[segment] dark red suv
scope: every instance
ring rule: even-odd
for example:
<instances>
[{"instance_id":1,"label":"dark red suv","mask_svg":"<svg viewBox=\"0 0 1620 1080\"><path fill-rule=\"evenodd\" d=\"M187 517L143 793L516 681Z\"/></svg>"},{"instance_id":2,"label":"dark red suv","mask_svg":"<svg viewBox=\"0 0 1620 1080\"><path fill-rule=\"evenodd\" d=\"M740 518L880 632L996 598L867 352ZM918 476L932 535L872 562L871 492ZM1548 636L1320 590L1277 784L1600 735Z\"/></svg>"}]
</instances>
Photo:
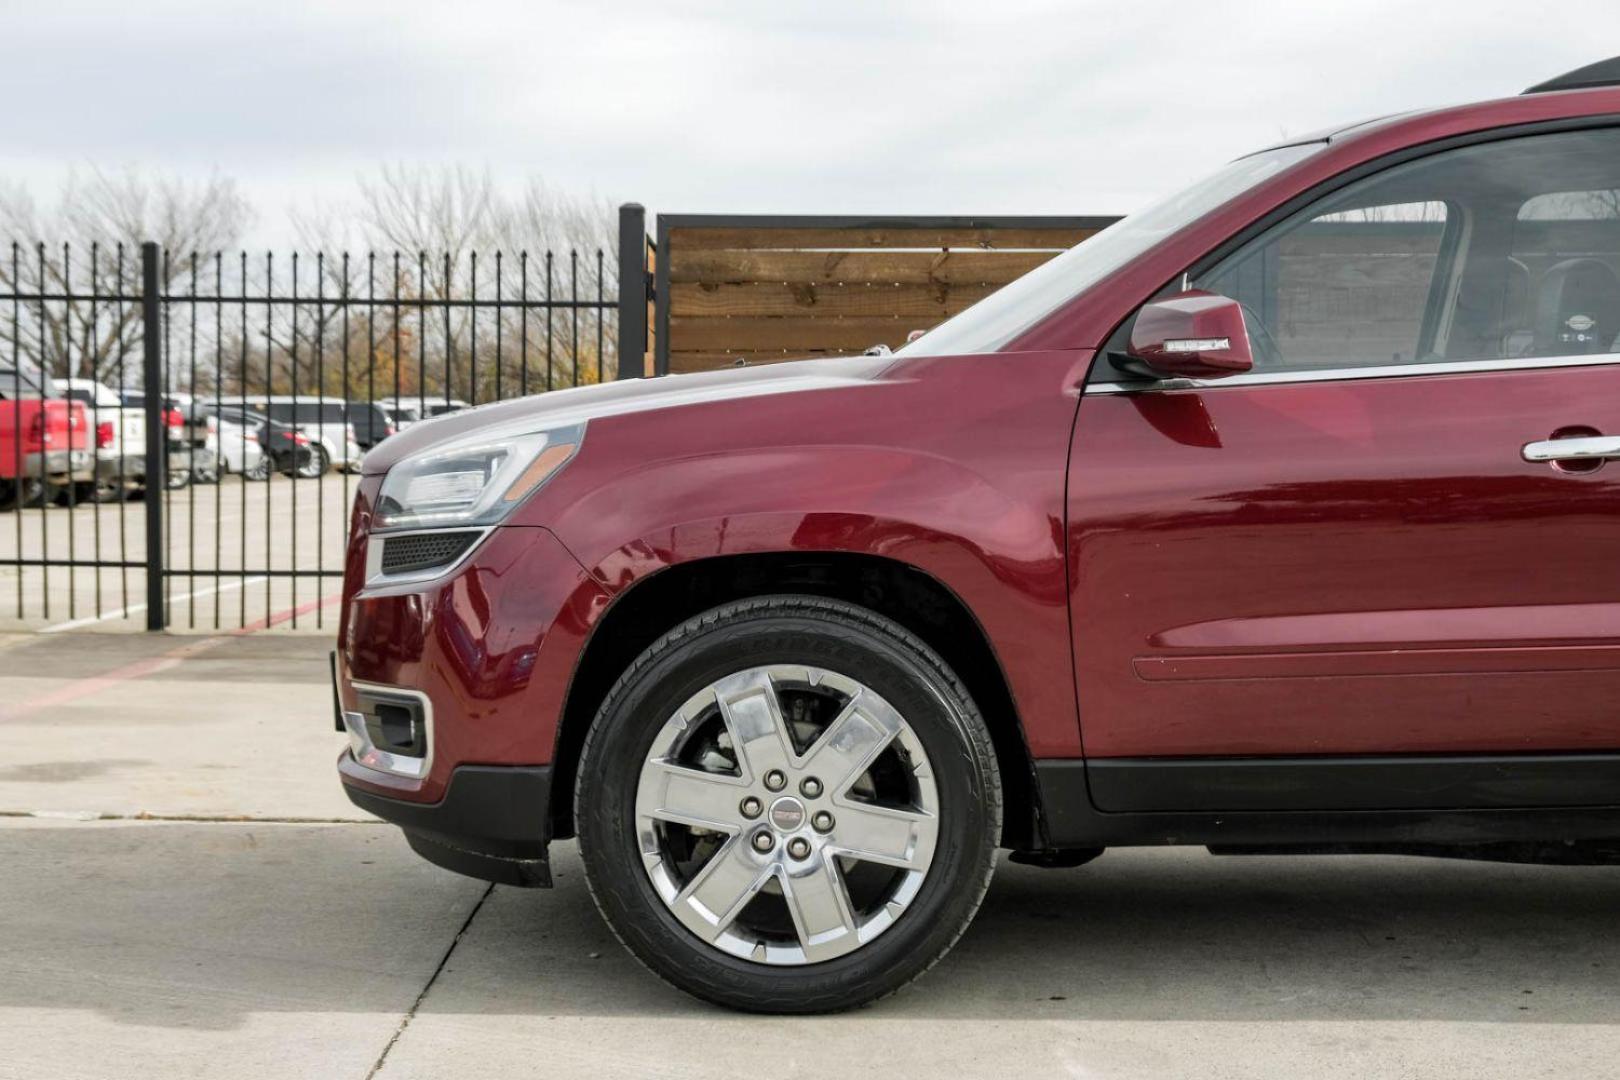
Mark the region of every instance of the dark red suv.
<instances>
[{"instance_id":1,"label":"dark red suv","mask_svg":"<svg viewBox=\"0 0 1620 1080\"><path fill-rule=\"evenodd\" d=\"M844 1008L895 990L935 963L969 924L1002 847L1018 862L1075 867L1111 845L1198 844L1219 852L1396 852L1550 862L1607 862L1620 856L1620 477L1605 462L1620 455L1620 94L1618 59L1571 74L1519 97L1360 124L1249 154L1188 190L1124 220L893 354L595 386L484 407L409 428L366 457L347 561L337 694L352 746L338 765L353 801L402 827L416 851L440 865L505 884L548 885L548 842L577 835L592 894L620 938L658 975L695 994L746 1010L805 1011Z\"/></svg>"}]
</instances>

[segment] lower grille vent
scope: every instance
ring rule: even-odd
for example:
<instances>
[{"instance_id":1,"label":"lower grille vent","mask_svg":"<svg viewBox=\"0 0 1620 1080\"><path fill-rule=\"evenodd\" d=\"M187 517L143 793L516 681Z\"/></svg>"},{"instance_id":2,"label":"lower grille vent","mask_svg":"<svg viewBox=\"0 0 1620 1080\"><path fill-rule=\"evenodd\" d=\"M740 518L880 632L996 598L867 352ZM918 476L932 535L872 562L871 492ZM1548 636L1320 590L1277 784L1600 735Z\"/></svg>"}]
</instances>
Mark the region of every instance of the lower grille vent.
<instances>
[{"instance_id":1,"label":"lower grille vent","mask_svg":"<svg viewBox=\"0 0 1620 1080\"><path fill-rule=\"evenodd\" d=\"M396 574L434 569L453 563L477 541L480 533L476 531L408 534L384 538L380 570L385 574Z\"/></svg>"}]
</instances>

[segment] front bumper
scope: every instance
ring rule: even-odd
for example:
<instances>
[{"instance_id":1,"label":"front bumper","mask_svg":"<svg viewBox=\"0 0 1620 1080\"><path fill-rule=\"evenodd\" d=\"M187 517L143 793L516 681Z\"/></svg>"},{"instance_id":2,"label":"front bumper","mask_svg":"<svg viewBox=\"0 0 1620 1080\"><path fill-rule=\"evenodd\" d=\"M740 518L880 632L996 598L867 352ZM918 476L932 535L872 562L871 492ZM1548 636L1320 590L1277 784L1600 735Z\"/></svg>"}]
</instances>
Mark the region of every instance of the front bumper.
<instances>
[{"instance_id":1,"label":"front bumper","mask_svg":"<svg viewBox=\"0 0 1620 1080\"><path fill-rule=\"evenodd\" d=\"M488 880L529 886L549 883L545 847L552 833L551 777L564 701L591 626L607 601L606 593L547 528L498 526L448 571L430 580L368 576L369 506L378 483L368 476L357 494L353 536L345 560L345 599L334 666L336 724L352 741L338 763L342 781L353 802L402 827L413 848L435 864Z\"/></svg>"},{"instance_id":2,"label":"front bumper","mask_svg":"<svg viewBox=\"0 0 1620 1080\"><path fill-rule=\"evenodd\" d=\"M430 803L441 799L454 768L465 764L531 766L551 764L565 697L594 614L605 605L605 593L547 529L504 525L495 529L450 572L433 580L366 584L367 536L358 536L346 557L345 602L339 625L338 693L344 712L362 711L361 696L377 690L402 692L422 699L431 729L427 762L420 771L404 774L376 768L361 775L378 794Z\"/></svg>"},{"instance_id":3,"label":"front bumper","mask_svg":"<svg viewBox=\"0 0 1620 1080\"><path fill-rule=\"evenodd\" d=\"M120 455L116 453L110 454L98 454L96 464L96 479L105 482L119 482L133 484L143 481L146 471L146 461L144 453Z\"/></svg>"},{"instance_id":4,"label":"front bumper","mask_svg":"<svg viewBox=\"0 0 1620 1080\"><path fill-rule=\"evenodd\" d=\"M88 481L94 478L95 463L92 450L84 449L35 451L23 455L21 476L42 479L53 484Z\"/></svg>"},{"instance_id":5,"label":"front bumper","mask_svg":"<svg viewBox=\"0 0 1620 1080\"><path fill-rule=\"evenodd\" d=\"M346 751L338 766L347 795L356 806L402 828L412 849L430 862L459 873L497 883L526 887L548 887L552 884L547 853L552 769L548 766L460 766L454 769L441 799L430 804L386 796L357 784L363 770Z\"/></svg>"}]
</instances>

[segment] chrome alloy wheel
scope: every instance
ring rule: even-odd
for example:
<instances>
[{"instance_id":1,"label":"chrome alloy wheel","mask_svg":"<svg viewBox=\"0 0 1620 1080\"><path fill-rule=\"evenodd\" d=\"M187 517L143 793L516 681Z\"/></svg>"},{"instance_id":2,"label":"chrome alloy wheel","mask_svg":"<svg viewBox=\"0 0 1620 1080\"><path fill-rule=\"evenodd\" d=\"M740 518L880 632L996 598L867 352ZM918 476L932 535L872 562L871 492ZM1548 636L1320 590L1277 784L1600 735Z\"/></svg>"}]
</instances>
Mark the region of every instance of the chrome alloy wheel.
<instances>
[{"instance_id":1,"label":"chrome alloy wheel","mask_svg":"<svg viewBox=\"0 0 1620 1080\"><path fill-rule=\"evenodd\" d=\"M678 920L701 939L734 956L771 965L804 965L848 954L889 929L916 897L932 864L938 832L938 793L925 750L903 717L874 690L835 672L793 664L752 668L720 679L689 698L659 730L642 767L636 795L636 829L643 864L655 890Z\"/></svg>"}]
</instances>

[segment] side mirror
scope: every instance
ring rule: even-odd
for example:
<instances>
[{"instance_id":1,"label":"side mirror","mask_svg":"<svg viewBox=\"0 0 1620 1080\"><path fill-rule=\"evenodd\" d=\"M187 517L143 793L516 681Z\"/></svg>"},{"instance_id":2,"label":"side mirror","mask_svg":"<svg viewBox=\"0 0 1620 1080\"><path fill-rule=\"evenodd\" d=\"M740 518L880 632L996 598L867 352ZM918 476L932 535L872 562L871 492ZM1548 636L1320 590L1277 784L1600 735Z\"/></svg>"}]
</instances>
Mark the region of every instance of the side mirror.
<instances>
[{"instance_id":1,"label":"side mirror","mask_svg":"<svg viewBox=\"0 0 1620 1080\"><path fill-rule=\"evenodd\" d=\"M1241 304L1234 300L1198 289L1148 303L1139 311L1130 338L1128 355L1156 375L1172 377L1216 378L1250 371L1254 363Z\"/></svg>"}]
</instances>

